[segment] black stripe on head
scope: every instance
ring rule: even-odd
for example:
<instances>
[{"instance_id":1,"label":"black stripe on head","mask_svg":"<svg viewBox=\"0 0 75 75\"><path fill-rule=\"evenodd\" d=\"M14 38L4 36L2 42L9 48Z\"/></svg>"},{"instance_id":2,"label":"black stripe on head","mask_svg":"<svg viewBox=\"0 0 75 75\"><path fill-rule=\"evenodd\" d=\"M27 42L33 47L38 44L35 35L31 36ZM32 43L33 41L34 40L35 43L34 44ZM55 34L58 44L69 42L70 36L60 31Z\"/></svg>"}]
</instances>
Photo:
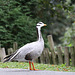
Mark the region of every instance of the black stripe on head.
<instances>
[{"instance_id":1,"label":"black stripe on head","mask_svg":"<svg viewBox=\"0 0 75 75\"><path fill-rule=\"evenodd\" d=\"M39 22L39 24L42 24L44 22Z\"/></svg>"},{"instance_id":2,"label":"black stripe on head","mask_svg":"<svg viewBox=\"0 0 75 75\"><path fill-rule=\"evenodd\" d=\"M37 26L41 26L39 25L44 23L43 22L39 22L38 24L37 22Z\"/></svg>"},{"instance_id":3,"label":"black stripe on head","mask_svg":"<svg viewBox=\"0 0 75 75\"><path fill-rule=\"evenodd\" d=\"M35 26L39 26L41 25L37 25Z\"/></svg>"}]
</instances>

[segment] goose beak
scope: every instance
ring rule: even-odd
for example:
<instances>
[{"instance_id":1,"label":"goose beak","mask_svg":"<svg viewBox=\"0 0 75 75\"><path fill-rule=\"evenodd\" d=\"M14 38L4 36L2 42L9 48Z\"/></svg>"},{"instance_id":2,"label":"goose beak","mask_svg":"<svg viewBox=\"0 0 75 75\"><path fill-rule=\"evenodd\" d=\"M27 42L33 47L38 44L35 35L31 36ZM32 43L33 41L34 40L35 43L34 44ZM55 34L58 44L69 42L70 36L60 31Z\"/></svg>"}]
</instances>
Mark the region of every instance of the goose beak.
<instances>
[{"instance_id":1,"label":"goose beak","mask_svg":"<svg viewBox=\"0 0 75 75\"><path fill-rule=\"evenodd\" d=\"M47 26L45 23L44 26Z\"/></svg>"}]
</instances>

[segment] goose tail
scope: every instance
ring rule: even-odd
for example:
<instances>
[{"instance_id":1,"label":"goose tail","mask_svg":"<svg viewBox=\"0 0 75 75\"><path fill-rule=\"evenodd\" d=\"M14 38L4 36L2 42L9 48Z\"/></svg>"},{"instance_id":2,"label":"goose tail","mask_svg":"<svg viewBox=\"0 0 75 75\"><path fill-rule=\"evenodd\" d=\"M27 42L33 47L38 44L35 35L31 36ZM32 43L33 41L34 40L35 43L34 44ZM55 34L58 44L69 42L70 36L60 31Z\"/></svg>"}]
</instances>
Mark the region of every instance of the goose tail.
<instances>
[{"instance_id":1,"label":"goose tail","mask_svg":"<svg viewBox=\"0 0 75 75\"><path fill-rule=\"evenodd\" d=\"M14 54L12 54L7 56L4 58L4 59L3 63L8 62L10 61L11 57L13 57Z\"/></svg>"},{"instance_id":2,"label":"goose tail","mask_svg":"<svg viewBox=\"0 0 75 75\"><path fill-rule=\"evenodd\" d=\"M5 57L3 63L8 62L9 62L12 57L13 57L15 53L14 53L12 54L11 54Z\"/></svg>"}]
</instances>

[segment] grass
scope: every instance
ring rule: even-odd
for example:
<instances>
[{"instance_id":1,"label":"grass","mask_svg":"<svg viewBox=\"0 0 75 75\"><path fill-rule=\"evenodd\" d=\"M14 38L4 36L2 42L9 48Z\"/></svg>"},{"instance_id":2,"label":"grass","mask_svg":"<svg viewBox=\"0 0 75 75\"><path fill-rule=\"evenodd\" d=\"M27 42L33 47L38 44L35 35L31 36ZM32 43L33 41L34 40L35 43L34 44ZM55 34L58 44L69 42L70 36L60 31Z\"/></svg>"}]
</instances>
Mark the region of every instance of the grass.
<instances>
[{"instance_id":1,"label":"grass","mask_svg":"<svg viewBox=\"0 0 75 75\"><path fill-rule=\"evenodd\" d=\"M40 64L36 63L34 64L36 69L43 70L56 71L64 71L71 72L75 72L75 67L67 66L65 66L65 64L60 65L56 65L44 64ZM15 62L1 63L0 61L0 68L19 68L20 70L20 68L24 69L28 69L29 68L29 64L24 62Z\"/></svg>"}]
</instances>

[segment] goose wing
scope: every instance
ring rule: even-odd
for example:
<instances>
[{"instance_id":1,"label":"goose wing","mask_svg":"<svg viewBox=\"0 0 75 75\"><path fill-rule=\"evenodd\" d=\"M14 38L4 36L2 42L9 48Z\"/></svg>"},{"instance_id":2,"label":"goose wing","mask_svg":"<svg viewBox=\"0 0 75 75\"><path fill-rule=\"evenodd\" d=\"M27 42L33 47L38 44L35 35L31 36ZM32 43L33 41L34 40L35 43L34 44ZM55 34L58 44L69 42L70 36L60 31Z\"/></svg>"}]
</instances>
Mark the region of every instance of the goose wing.
<instances>
[{"instance_id":1,"label":"goose wing","mask_svg":"<svg viewBox=\"0 0 75 75\"><path fill-rule=\"evenodd\" d=\"M15 54L14 56L13 54L13 58L12 56L9 61L12 61L10 60L20 57L18 56L23 57L27 54L33 51L34 50L35 50L37 42L34 42L27 44L20 48Z\"/></svg>"}]
</instances>

